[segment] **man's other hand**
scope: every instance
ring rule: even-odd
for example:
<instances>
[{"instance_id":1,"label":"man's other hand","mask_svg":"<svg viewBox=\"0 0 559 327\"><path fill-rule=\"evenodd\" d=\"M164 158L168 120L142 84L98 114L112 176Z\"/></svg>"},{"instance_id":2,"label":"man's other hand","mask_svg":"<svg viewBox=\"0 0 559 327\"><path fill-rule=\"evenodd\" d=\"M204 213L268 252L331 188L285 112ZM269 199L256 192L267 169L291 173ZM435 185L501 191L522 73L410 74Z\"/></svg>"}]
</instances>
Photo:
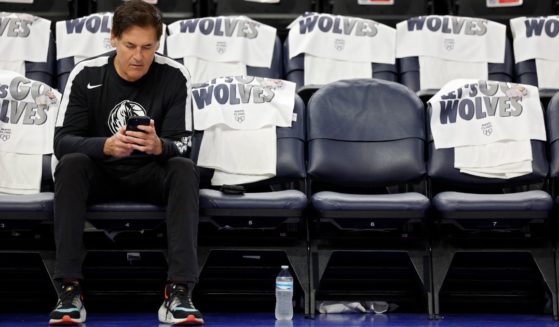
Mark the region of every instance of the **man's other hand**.
<instances>
[{"instance_id":1,"label":"man's other hand","mask_svg":"<svg viewBox=\"0 0 559 327\"><path fill-rule=\"evenodd\" d=\"M154 120L150 120L150 125L138 125L138 129L141 131L125 131L126 141L130 144L133 150L137 150L143 152L147 154L159 155L163 152L163 148L162 143L156 132L154 124Z\"/></svg>"},{"instance_id":2,"label":"man's other hand","mask_svg":"<svg viewBox=\"0 0 559 327\"><path fill-rule=\"evenodd\" d=\"M121 127L114 135L107 139L104 145L103 149L103 153L106 155L118 158L128 157L133 151L132 145L127 141L127 137L125 134L125 128Z\"/></svg>"}]
</instances>

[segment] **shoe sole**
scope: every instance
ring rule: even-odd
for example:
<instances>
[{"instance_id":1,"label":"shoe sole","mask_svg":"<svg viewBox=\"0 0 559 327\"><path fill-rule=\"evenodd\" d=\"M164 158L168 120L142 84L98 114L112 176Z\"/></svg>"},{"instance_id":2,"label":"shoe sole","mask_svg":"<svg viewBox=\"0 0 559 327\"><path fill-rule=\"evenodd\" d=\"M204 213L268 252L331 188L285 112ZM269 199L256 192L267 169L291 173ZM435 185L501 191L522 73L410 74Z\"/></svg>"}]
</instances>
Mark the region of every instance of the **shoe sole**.
<instances>
[{"instance_id":1,"label":"shoe sole","mask_svg":"<svg viewBox=\"0 0 559 327\"><path fill-rule=\"evenodd\" d=\"M163 305L162 305L160 309L159 308L158 317L160 322L162 323L176 325L180 326L181 325L203 325L205 321L201 318L197 318L193 315L189 315L185 318L179 319L173 318L172 314L165 309Z\"/></svg>"},{"instance_id":2,"label":"shoe sole","mask_svg":"<svg viewBox=\"0 0 559 327\"><path fill-rule=\"evenodd\" d=\"M49 325L79 325L83 323L85 321L81 319L74 319L72 318L68 315L64 315L62 319L50 319L49 321Z\"/></svg>"},{"instance_id":3,"label":"shoe sole","mask_svg":"<svg viewBox=\"0 0 559 327\"><path fill-rule=\"evenodd\" d=\"M190 315L185 318L182 319L178 319L167 316L166 319L159 319L160 323L170 324L174 326L191 325L204 325L204 320L199 318L197 318L193 315Z\"/></svg>"},{"instance_id":4,"label":"shoe sole","mask_svg":"<svg viewBox=\"0 0 559 327\"><path fill-rule=\"evenodd\" d=\"M86 318L86 311L84 307L82 306L80 310L80 318L78 319L71 318L69 315L64 315L62 319L50 319L49 321L49 325L79 325L85 322Z\"/></svg>"},{"instance_id":5,"label":"shoe sole","mask_svg":"<svg viewBox=\"0 0 559 327\"><path fill-rule=\"evenodd\" d=\"M172 322L172 325L176 326L189 325L203 325L205 320L196 318L194 315L190 315L185 319L172 319L176 322Z\"/></svg>"}]
</instances>

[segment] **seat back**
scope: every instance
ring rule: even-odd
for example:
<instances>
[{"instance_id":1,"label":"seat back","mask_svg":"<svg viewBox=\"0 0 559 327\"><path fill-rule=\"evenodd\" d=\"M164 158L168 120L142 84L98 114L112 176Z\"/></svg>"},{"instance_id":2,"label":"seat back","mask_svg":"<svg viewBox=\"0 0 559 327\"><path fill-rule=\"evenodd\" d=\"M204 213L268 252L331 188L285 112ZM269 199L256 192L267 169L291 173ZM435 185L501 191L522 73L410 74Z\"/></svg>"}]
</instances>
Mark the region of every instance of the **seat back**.
<instances>
[{"instance_id":1,"label":"seat back","mask_svg":"<svg viewBox=\"0 0 559 327\"><path fill-rule=\"evenodd\" d=\"M508 24L509 19L522 16L543 16L556 14L558 9L556 1L552 0L524 1L516 1L516 3L523 3L520 5L511 5L514 1L496 1L495 7L488 7L488 0L450 0L450 4L453 14L461 16L474 17L480 17L499 22L504 24Z\"/></svg>"},{"instance_id":2,"label":"seat back","mask_svg":"<svg viewBox=\"0 0 559 327\"><path fill-rule=\"evenodd\" d=\"M210 4L210 9L209 14L214 16L227 15L242 15L247 16L257 21L277 28L279 37L283 40L287 34L286 26L297 17L308 11L316 11L317 5L315 0L282 0L277 3L251 2L243 0L209 0Z\"/></svg>"},{"instance_id":3,"label":"seat back","mask_svg":"<svg viewBox=\"0 0 559 327\"><path fill-rule=\"evenodd\" d=\"M394 1L393 3L387 4L380 1L376 2L372 1L361 4L357 1L351 0L329 0L324 11L339 15L344 15L371 19L390 26L395 27L397 23L409 17L434 14L434 10L433 1L425 0L414 0Z\"/></svg>"},{"instance_id":4,"label":"seat back","mask_svg":"<svg viewBox=\"0 0 559 327\"><path fill-rule=\"evenodd\" d=\"M519 83L531 85L538 86L538 81L536 65L534 58L533 60L528 60L515 63L515 76L514 80Z\"/></svg>"},{"instance_id":5,"label":"seat back","mask_svg":"<svg viewBox=\"0 0 559 327\"><path fill-rule=\"evenodd\" d=\"M187 19L195 17L198 17L198 0L164 0L162 1L157 1L155 5L160 9L165 24L169 24L178 20ZM91 3L91 13L100 12L113 12L117 6L121 4L124 0L89 0Z\"/></svg>"},{"instance_id":6,"label":"seat back","mask_svg":"<svg viewBox=\"0 0 559 327\"><path fill-rule=\"evenodd\" d=\"M550 177L556 181L559 177L559 110L559 93L556 93L551 99L547 107L546 114L546 126L548 134L548 140L550 151Z\"/></svg>"},{"instance_id":7,"label":"seat back","mask_svg":"<svg viewBox=\"0 0 559 327\"><path fill-rule=\"evenodd\" d=\"M273 179L264 181L256 184L267 184L265 185L301 180L306 177L305 160L305 134L306 128L305 124L306 118L306 112L304 103L299 96L295 95L294 117L291 127L280 127L276 128L277 145L277 154L276 175ZM203 135L203 131L195 131L192 138L192 146L190 156L193 161L197 162L198 156ZM208 187L210 183L211 176L214 172L210 169L199 167L201 174L201 188Z\"/></svg>"},{"instance_id":8,"label":"seat back","mask_svg":"<svg viewBox=\"0 0 559 327\"><path fill-rule=\"evenodd\" d=\"M400 56L397 51L399 70L399 79L401 83L407 86L412 90L416 92L421 91L426 91L426 88L422 86L420 82L422 78L421 73L426 73L430 71L426 70L421 72L419 56ZM505 36L504 57L503 62L496 63L488 62L487 67L487 71L488 75L486 79L491 80L507 82L513 81L514 74L513 71L513 51L509 40ZM444 23L432 26L438 26L435 33L441 33L446 42L444 46L448 51L452 51L455 40L451 37L445 37L450 34L446 31L442 31ZM426 18L426 21L432 17L441 17L436 19L442 20L450 16L432 16ZM475 78L470 76L458 76L454 78ZM453 68L447 66L444 71L448 71ZM436 76L442 72L432 71ZM458 75L469 74L468 72L462 72ZM461 34L467 34L463 28ZM426 51L427 47L419 51ZM397 43L401 41L397 37ZM400 23L407 24L407 21ZM409 20L417 19L416 17ZM459 19L462 17L456 17ZM428 26L429 24L424 25Z\"/></svg>"},{"instance_id":9,"label":"seat back","mask_svg":"<svg viewBox=\"0 0 559 327\"><path fill-rule=\"evenodd\" d=\"M309 103L308 110L308 173L313 180L345 186L372 186L407 183L419 180L425 174L424 150L425 138L423 105L419 98L402 85L380 80L355 79L336 82L323 87L314 94Z\"/></svg>"}]
</instances>

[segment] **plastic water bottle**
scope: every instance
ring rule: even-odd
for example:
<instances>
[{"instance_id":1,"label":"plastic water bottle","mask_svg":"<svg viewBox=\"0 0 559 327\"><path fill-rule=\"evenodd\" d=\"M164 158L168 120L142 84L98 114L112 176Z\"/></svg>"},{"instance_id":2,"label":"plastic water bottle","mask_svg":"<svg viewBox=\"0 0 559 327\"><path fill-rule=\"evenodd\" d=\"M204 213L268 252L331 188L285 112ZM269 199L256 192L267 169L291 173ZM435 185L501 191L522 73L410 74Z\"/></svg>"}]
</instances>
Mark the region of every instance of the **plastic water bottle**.
<instances>
[{"instance_id":1,"label":"plastic water bottle","mask_svg":"<svg viewBox=\"0 0 559 327\"><path fill-rule=\"evenodd\" d=\"M276 299L275 316L277 320L291 320L293 316L293 305L292 301L293 295L293 278L289 271L289 267L286 265L282 265L281 270L276 279Z\"/></svg>"}]
</instances>

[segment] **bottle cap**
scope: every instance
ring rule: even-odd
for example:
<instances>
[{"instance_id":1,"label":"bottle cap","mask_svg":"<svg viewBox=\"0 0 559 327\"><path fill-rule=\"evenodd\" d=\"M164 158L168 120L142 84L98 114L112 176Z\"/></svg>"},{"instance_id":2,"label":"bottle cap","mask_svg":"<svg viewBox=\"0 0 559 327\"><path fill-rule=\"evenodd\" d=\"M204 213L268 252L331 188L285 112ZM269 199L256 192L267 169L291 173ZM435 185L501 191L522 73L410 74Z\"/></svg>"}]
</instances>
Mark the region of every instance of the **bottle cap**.
<instances>
[{"instance_id":1,"label":"bottle cap","mask_svg":"<svg viewBox=\"0 0 559 327\"><path fill-rule=\"evenodd\" d=\"M287 265L281 265L281 269L287 269L290 267Z\"/></svg>"}]
</instances>

